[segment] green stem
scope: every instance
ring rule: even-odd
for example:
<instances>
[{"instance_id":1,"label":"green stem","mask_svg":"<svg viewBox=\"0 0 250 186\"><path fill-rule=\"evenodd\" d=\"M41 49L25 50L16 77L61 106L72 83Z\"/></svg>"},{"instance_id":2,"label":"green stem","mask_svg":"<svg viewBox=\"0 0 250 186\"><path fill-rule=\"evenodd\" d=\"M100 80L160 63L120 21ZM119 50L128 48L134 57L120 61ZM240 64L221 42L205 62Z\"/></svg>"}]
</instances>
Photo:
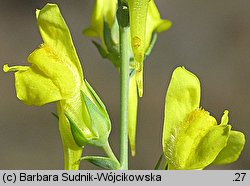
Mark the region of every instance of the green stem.
<instances>
[{"instance_id":1,"label":"green stem","mask_svg":"<svg viewBox=\"0 0 250 186\"><path fill-rule=\"evenodd\" d=\"M119 8L122 4L122 0L118 0L118 6Z\"/></svg>"},{"instance_id":2,"label":"green stem","mask_svg":"<svg viewBox=\"0 0 250 186\"><path fill-rule=\"evenodd\" d=\"M121 169L124 170L128 170L128 109L129 77L129 66L128 45L128 31L129 27L128 26L124 26L121 22L126 19L125 14L121 13L120 16L119 32L120 46L120 99L120 161ZM119 0L120 10L122 11L125 9Z\"/></svg>"},{"instance_id":3,"label":"green stem","mask_svg":"<svg viewBox=\"0 0 250 186\"><path fill-rule=\"evenodd\" d=\"M120 157L121 169L126 170L128 169L128 99L129 79L129 63L127 59L127 28L121 28L120 31L121 45L120 50L121 48L121 62L120 83L120 149Z\"/></svg>"}]
</instances>

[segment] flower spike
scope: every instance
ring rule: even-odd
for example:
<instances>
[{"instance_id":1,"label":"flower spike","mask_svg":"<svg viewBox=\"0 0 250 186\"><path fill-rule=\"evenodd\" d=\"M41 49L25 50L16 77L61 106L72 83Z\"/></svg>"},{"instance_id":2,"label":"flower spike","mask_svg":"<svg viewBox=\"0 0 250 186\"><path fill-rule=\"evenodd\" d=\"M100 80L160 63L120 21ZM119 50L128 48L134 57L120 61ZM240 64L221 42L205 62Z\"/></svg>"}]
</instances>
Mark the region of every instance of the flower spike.
<instances>
[{"instance_id":1,"label":"flower spike","mask_svg":"<svg viewBox=\"0 0 250 186\"><path fill-rule=\"evenodd\" d=\"M129 35L131 35L130 39L130 43L128 51L130 59L130 67L131 71L135 71L130 76L129 101L129 138L132 155L135 153L135 143L137 112L137 106L138 98L134 96L143 96L143 61L150 53L156 40L156 34L168 30L172 24L169 20L165 20L161 19L160 14L155 4L154 0L124 0L123 3L129 6L130 20L130 24ZM92 37L99 36L102 41L102 46L96 42L93 42L97 48L102 57L110 60L117 69L120 69L119 48L119 32L117 19L115 18L117 7L117 0L95 0L91 22L91 24L88 28L84 30L84 35ZM107 12L109 12L109 16L107 16Z\"/></svg>"}]
</instances>

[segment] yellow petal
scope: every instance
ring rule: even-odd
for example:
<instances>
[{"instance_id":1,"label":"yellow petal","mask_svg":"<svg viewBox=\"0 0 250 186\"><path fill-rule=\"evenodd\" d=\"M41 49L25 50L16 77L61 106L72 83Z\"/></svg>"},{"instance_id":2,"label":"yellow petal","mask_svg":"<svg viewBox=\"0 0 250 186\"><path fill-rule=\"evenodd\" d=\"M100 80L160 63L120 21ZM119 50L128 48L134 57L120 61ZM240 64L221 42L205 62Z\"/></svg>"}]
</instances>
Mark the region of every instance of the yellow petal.
<instances>
[{"instance_id":1,"label":"yellow petal","mask_svg":"<svg viewBox=\"0 0 250 186\"><path fill-rule=\"evenodd\" d=\"M117 4L117 0L96 0L94 6L92 13L91 22L90 26L88 28L84 29L83 34L90 37L95 37L99 36L101 39L105 47L103 35L104 19L109 25L111 29L116 14Z\"/></svg>"},{"instance_id":2,"label":"yellow petal","mask_svg":"<svg viewBox=\"0 0 250 186\"><path fill-rule=\"evenodd\" d=\"M161 19L160 14L156 5L154 1L155 0L151 0L149 3L148 8L147 18L146 29L146 34L145 49L146 51L149 46L151 41L151 39L153 32L162 32L167 30L171 27L172 23L168 20L165 20Z\"/></svg>"},{"instance_id":3,"label":"yellow petal","mask_svg":"<svg viewBox=\"0 0 250 186\"><path fill-rule=\"evenodd\" d=\"M18 98L26 104L31 105L35 105L40 106L46 103L63 99L58 87L54 84L52 80L50 79L37 68L35 66L31 67L27 67L19 66L12 67L4 66L4 70L7 72L15 70L19 70L15 73L15 83L17 95Z\"/></svg>"},{"instance_id":4,"label":"yellow petal","mask_svg":"<svg viewBox=\"0 0 250 186\"><path fill-rule=\"evenodd\" d=\"M61 59L63 59L61 61L65 63L73 70L78 72L79 73L75 73L76 78L82 81L83 77L82 68L75 49L70 33L70 32L63 18L57 5L55 4L46 4L46 6L41 10L37 10L36 15L37 13L37 21L40 33L45 45L49 47L50 52L54 54ZM54 57L53 55L50 57Z\"/></svg>"},{"instance_id":5,"label":"yellow petal","mask_svg":"<svg viewBox=\"0 0 250 186\"><path fill-rule=\"evenodd\" d=\"M179 67L174 70L167 92L166 97L165 107L164 124L162 142L163 146L163 150L166 156L170 157L171 151L169 146L175 138L176 130L177 132L180 126L186 117L193 111L199 107L200 99L200 84L199 80L195 75L188 71L183 67Z\"/></svg>"}]
</instances>

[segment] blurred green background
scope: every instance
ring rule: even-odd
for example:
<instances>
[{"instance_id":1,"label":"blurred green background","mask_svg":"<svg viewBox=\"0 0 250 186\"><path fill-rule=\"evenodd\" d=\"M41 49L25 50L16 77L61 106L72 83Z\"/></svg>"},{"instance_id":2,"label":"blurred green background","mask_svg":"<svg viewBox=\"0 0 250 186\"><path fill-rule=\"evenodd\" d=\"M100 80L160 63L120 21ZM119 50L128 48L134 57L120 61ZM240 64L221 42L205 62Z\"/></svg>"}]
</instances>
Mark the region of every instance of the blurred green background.
<instances>
[{"instance_id":1,"label":"blurred green background","mask_svg":"<svg viewBox=\"0 0 250 186\"><path fill-rule=\"evenodd\" d=\"M219 120L225 109L230 111L230 122L235 130L239 130L245 133L247 142L240 158L236 163L224 166L209 167L209 169L250 169L250 149L249 145L250 135L250 35L250 0L244 0L163 0L155 0L163 18L169 18L173 23L172 28L167 32L160 34L154 50L145 63L145 78L144 97L140 99L138 112L137 151L136 157L130 159L130 169L152 169L161 153L161 141L165 96L166 91L173 69L178 66L184 66L199 77L202 87L202 106ZM26 59L30 52L36 48L41 42L35 18L35 8L41 9L48 2L57 3L71 31L76 48L84 69L85 76L97 92L107 106L112 122L112 132L110 137L111 145L118 156L119 152L119 76L116 70L109 61L102 59L89 38L84 37L80 32L90 24L91 12L94 0L46 1L32 0L0 0L0 66L6 63L10 65L27 65ZM24 105L16 98L14 84L14 77L12 73L4 74L1 70L0 78L0 169L63 169L63 153L57 121L51 114L55 109L55 104L51 104L40 107L32 107ZM88 147L84 151L85 155L101 152L93 148ZM83 162L80 168L89 169L96 169L93 165Z\"/></svg>"}]
</instances>

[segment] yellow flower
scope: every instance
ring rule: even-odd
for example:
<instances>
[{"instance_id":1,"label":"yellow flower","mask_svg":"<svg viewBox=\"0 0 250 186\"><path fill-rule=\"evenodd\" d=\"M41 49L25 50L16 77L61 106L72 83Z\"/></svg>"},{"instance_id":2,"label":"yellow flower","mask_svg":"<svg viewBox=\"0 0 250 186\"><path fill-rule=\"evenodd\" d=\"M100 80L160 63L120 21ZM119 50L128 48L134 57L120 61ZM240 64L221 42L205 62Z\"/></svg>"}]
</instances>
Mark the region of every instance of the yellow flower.
<instances>
[{"instance_id":1,"label":"yellow flower","mask_svg":"<svg viewBox=\"0 0 250 186\"><path fill-rule=\"evenodd\" d=\"M163 145L163 151L166 157L169 169L202 169L211 164L221 164L230 163L237 160L244 146L245 142L244 134L238 131L232 131L231 127L228 123L228 112L226 109L220 123L218 126L216 119L203 109L200 109L200 83L198 78L193 74L184 68L178 67L173 73L167 92L166 96L165 113L163 133L162 143Z\"/></svg>"},{"instance_id":2,"label":"yellow flower","mask_svg":"<svg viewBox=\"0 0 250 186\"><path fill-rule=\"evenodd\" d=\"M28 60L31 66L17 66L9 67L5 64L3 70L6 72L15 71L15 82L17 97L23 102L29 105L33 105L40 106L52 102L56 102L59 119L59 127L64 149L65 169L78 169L83 146L90 144L98 146L102 146L106 144L110 131L110 121L105 107L99 98L84 78L81 65L79 60L68 28L56 4L48 4L41 10L36 10L36 16L39 29L43 42L40 46L29 55Z\"/></svg>"},{"instance_id":3,"label":"yellow flower","mask_svg":"<svg viewBox=\"0 0 250 186\"><path fill-rule=\"evenodd\" d=\"M112 24L113 24L116 12L117 6L117 0L96 0L94 6L94 8L92 12L91 23L90 27L84 29L83 34L90 37L100 37L105 47L104 40L103 32L104 26L104 21L106 21L110 27L111 29Z\"/></svg>"}]
</instances>

